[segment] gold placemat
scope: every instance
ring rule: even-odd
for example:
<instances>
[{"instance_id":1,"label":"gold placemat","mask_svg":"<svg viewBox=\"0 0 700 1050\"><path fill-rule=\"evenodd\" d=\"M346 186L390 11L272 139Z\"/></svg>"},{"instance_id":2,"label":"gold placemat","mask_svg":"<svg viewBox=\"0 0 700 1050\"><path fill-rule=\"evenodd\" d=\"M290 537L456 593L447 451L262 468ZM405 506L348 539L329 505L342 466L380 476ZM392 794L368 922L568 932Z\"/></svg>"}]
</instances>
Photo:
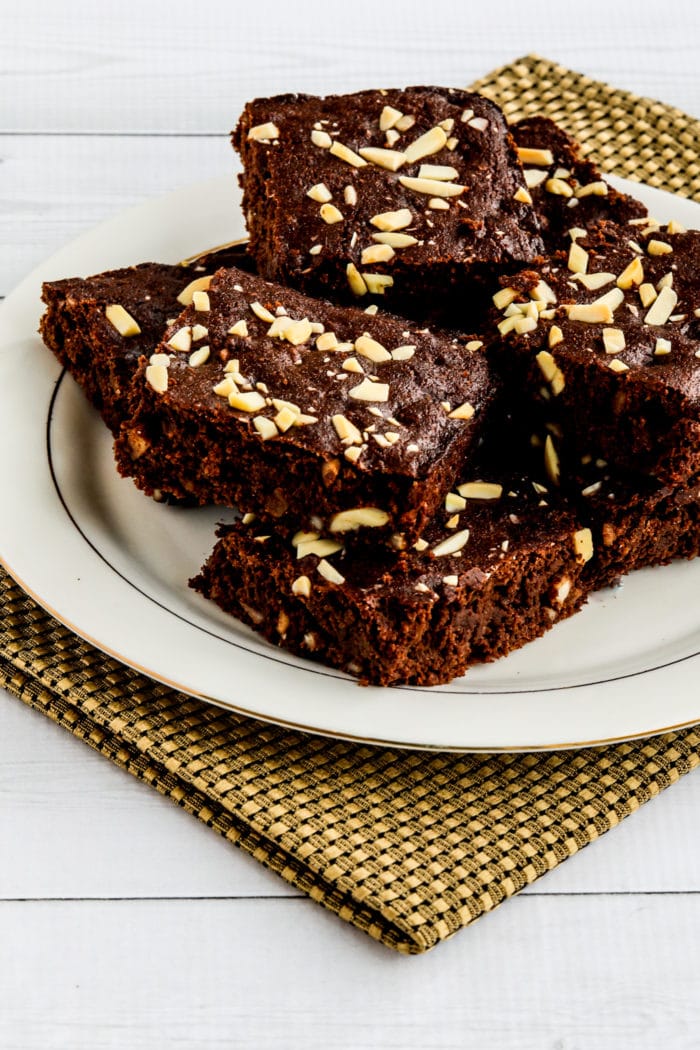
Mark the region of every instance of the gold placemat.
<instances>
[{"instance_id":1,"label":"gold placemat","mask_svg":"<svg viewBox=\"0 0 700 1050\"><path fill-rule=\"evenodd\" d=\"M0 570L0 684L169 797L329 909L388 946L408 954L427 950L490 910L586 845L700 762L700 733L695 729L605 748L541 754L464 756L383 749L314 737L227 713L155 683L83 642L31 601L9 576ZM699 125L677 110L620 92L536 57L528 57L485 78L475 86L503 104L510 119L537 111L553 116L570 129L606 169L700 198Z\"/></svg>"}]
</instances>

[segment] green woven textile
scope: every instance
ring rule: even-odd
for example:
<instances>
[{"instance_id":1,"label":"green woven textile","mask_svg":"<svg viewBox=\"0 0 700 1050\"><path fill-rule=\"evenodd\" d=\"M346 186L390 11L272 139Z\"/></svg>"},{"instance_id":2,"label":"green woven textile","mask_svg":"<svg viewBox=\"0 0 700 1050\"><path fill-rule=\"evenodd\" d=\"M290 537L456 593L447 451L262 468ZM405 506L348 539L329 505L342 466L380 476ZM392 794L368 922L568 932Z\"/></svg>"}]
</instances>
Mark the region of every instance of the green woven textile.
<instances>
[{"instance_id":1,"label":"green woven textile","mask_svg":"<svg viewBox=\"0 0 700 1050\"><path fill-rule=\"evenodd\" d=\"M323 905L391 948L407 953L426 951L490 910L586 845L700 762L700 732L694 729L605 748L541 754L468 756L383 749L314 737L230 714L157 684L86 644L35 604L5 573L0 572L3 621L0 630L0 684L196 816ZM510 119L539 112L553 117L573 133L604 169L700 200L700 124L675 109L616 90L532 55L489 75L474 86L500 103Z\"/></svg>"}]
</instances>

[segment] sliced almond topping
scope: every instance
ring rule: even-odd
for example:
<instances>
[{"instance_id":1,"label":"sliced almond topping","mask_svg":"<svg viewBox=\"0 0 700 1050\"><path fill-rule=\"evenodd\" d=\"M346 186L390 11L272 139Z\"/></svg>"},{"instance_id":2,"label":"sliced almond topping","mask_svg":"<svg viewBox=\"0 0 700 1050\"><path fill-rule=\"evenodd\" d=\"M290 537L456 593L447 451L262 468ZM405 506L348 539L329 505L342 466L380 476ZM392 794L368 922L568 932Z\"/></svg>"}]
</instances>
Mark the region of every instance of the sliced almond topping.
<instances>
[{"instance_id":1,"label":"sliced almond topping","mask_svg":"<svg viewBox=\"0 0 700 1050\"><path fill-rule=\"evenodd\" d=\"M565 383L565 379L552 354L545 350L541 350L536 356L537 362L544 377L550 385L554 396L557 396L564 389Z\"/></svg>"},{"instance_id":2,"label":"sliced almond topping","mask_svg":"<svg viewBox=\"0 0 700 1050\"><path fill-rule=\"evenodd\" d=\"M348 442L354 444L362 444L362 435L358 428L345 416L341 414L336 414L331 417L331 421L338 436L343 442Z\"/></svg>"},{"instance_id":3,"label":"sliced almond topping","mask_svg":"<svg viewBox=\"0 0 700 1050\"><path fill-rule=\"evenodd\" d=\"M466 343L466 349L471 352L479 349L484 346L483 341L477 340L471 340Z\"/></svg>"},{"instance_id":4,"label":"sliced almond topping","mask_svg":"<svg viewBox=\"0 0 700 1050\"><path fill-rule=\"evenodd\" d=\"M165 393L168 388L168 369L162 364L148 365L145 371L145 377L148 384L158 393Z\"/></svg>"},{"instance_id":5,"label":"sliced almond topping","mask_svg":"<svg viewBox=\"0 0 700 1050\"><path fill-rule=\"evenodd\" d=\"M464 192L467 187L455 183L443 182L433 179L418 178L406 176L400 176L399 181L404 187L414 192L440 198L445 197L445 198L458 196Z\"/></svg>"},{"instance_id":6,"label":"sliced almond topping","mask_svg":"<svg viewBox=\"0 0 700 1050\"><path fill-rule=\"evenodd\" d=\"M308 534L314 538L301 539L296 543L292 541L296 549L297 560L311 554L321 557L329 556L341 550L343 546L341 542L329 539L320 539L316 534Z\"/></svg>"},{"instance_id":7,"label":"sliced almond topping","mask_svg":"<svg viewBox=\"0 0 700 1050\"><path fill-rule=\"evenodd\" d=\"M619 288L627 289L635 285L641 285L644 280L644 271L642 261L637 255L624 269L617 279L616 283Z\"/></svg>"},{"instance_id":8,"label":"sliced almond topping","mask_svg":"<svg viewBox=\"0 0 700 1050\"><path fill-rule=\"evenodd\" d=\"M332 201L332 193L324 183L319 183L314 185L307 191L306 195L313 200L319 203L326 203Z\"/></svg>"},{"instance_id":9,"label":"sliced almond topping","mask_svg":"<svg viewBox=\"0 0 700 1050\"><path fill-rule=\"evenodd\" d=\"M284 433L294 425L299 415L299 413L293 411L284 405L276 414L274 418L274 422L280 432Z\"/></svg>"},{"instance_id":10,"label":"sliced almond topping","mask_svg":"<svg viewBox=\"0 0 700 1050\"><path fill-rule=\"evenodd\" d=\"M345 371L360 374L364 374L364 370L358 360L354 357L350 357L343 361L341 368Z\"/></svg>"},{"instance_id":11,"label":"sliced almond topping","mask_svg":"<svg viewBox=\"0 0 700 1050\"><path fill-rule=\"evenodd\" d=\"M408 115L402 115L396 122L394 126L399 132L405 132L415 125L415 117L407 114Z\"/></svg>"},{"instance_id":12,"label":"sliced almond topping","mask_svg":"<svg viewBox=\"0 0 700 1050\"><path fill-rule=\"evenodd\" d=\"M667 230L669 234L683 233L687 232L686 228L681 224L675 220L670 220L667 226Z\"/></svg>"},{"instance_id":13,"label":"sliced almond topping","mask_svg":"<svg viewBox=\"0 0 700 1050\"><path fill-rule=\"evenodd\" d=\"M466 122L468 126L480 131L485 131L488 127L488 120L483 117L473 117Z\"/></svg>"},{"instance_id":14,"label":"sliced almond topping","mask_svg":"<svg viewBox=\"0 0 700 1050\"><path fill-rule=\"evenodd\" d=\"M469 420L473 418L475 411L473 405L468 402L464 402L453 410L448 412L448 417L451 418L461 420Z\"/></svg>"},{"instance_id":15,"label":"sliced almond topping","mask_svg":"<svg viewBox=\"0 0 700 1050\"><path fill-rule=\"evenodd\" d=\"M343 194L344 202L349 206L356 206L358 198L356 188L352 185L347 185L344 189Z\"/></svg>"},{"instance_id":16,"label":"sliced almond topping","mask_svg":"<svg viewBox=\"0 0 700 1050\"><path fill-rule=\"evenodd\" d=\"M189 352L191 348L191 327L185 326L177 331L169 340L167 344L173 349L180 352Z\"/></svg>"},{"instance_id":17,"label":"sliced almond topping","mask_svg":"<svg viewBox=\"0 0 700 1050\"><path fill-rule=\"evenodd\" d=\"M521 164L529 164L537 166L549 166L554 164L554 158L551 150L526 147L517 147L517 153Z\"/></svg>"},{"instance_id":18,"label":"sliced almond topping","mask_svg":"<svg viewBox=\"0 0 700 1050\"><path fill-rule=\"evenodd\" d=\"M210 353L210 347L205 345L197 349L189 356L188 363L190 367L198 367L205 363L209 359Z\"/></svg>"},{"instance_id":19,"label":"sliced almond topping","mask_svg":"<svg viewBox=\"0 0 700 1050\"><path fill-rule=\"evenodd\" d=\"M411 359L415 355L416 345L403 345L398 347L397 347L391 351L391 356L393 360L404 361Z\"/></svg>"},{"instance_id":20,"label":"sliced almond topping","mask_svg":"<svg viewBox=\"0 0 700 1050\"><path fill-rule=\"evenodd\" d=\"M346 448L344 452L344 457L351 462L356 463L360 457L362 453L363 449L353 444L353 446Z\"/></svg>"},{"instance_id":21,"label":"sliced almond topping","mask_svg":"<svg viewBox=\"0 0 700 1050\"><path fill-rule=\"evenodd\" d=\"M365 334L359 337L354 344L356 352L362 356L376 363L380 363L391 360L391 354L387 351L385 347Z\"/></svg>"},{"instance_id":22,"label":"sliced almond topping","mask_svg":"<svg viewBox=\"0 0 700 1050\"><path fill-rule=\"evenodd\" d=\"M601 288L615 280L615 274L606 272L577 274L577 278L583 286L589 290L597 290Z\"/></svg>"},{"instance_id":23,"label":"sliced almond topping","mask_svg":"<svg viewBox=\"0 0 700 1050\"><path fill-rule=\"evenodd\" d=\"M534 169L525 169L523 173L526 185L530 189L535 188L547 179L547 172Z\"/></svg>"},{"instance_id":24,"label":"sliced almond topping","mask_svg":"<svg viewBox=\"0 0 700 1050\"><path fill-rule=\"evenodd\" d=\"M332 331L321 333L316 340L316 348L320 351L328 351L335 350L339 344L336 334Z\"/></svg>"},{"instance_id":25,"label":"sliced almond topping","mask_svg":"<svg viewBox=\"0 0 700 1050\"><path fill-rule=\"evenodd\" d=\"M647 325L661 325L666 324L674 309L678 300L678 296L673 288L669 286L665 286L661 290L645 316L643 321Z\"/></svg>"},{"instance_id":26,"label":"sliced almond topping","mask_svg":"<svg viewBox=\"0 0 700 1050\"><path fill-rule=\"evenodd\" d=\"M196 312L209 312L211 308L208 292L199 290L193 293L193 305Z\"/></svg>"},{"instance_id":27,"label":"sliced almond topping","mask_svg":"<svg viewBox=\"0 0 700 1050\"><path fill-rule=\"evenodd\" d=\"M406 163L412 164L424 157L434 154L438 152L445 147L447 140L447 136L444 129L438 125L422 135L408 146L404 152Z\"/></svg>"},{"instance_id":28,"label":"sliced almond topping","mask_svg":"<svg viewBox=\"0 0 700 1050\"><path fill-rule=\"evenodd\" d=\"M370 219L371 224L381 230L390 232L402 229L410 225L413 221L413 215L410 209L405 208L394 211L391 211L377 214Z\"/></svg>"},{"instance_id":29,"label":"sliced almond topping","mask_svg":"<svg viewBox=\"0 0 700 1050\"><path fill-rule=\"evenodd\" d=\"M372 294L384 295L386 288L393 286L394 282L394 278L388 275L369 273L363 273L362 277L366 285L368 291Z\"/></svg>"},{"instance_id":30,"label":"sliced almond topping","mask_svg":"<svg viewBox=\"0 0 700 1050\"><path fill-rule=\"evenodd\" d=\"M459 512L466 508L466 499L462 496L452 492L448 492L446 496L444 505L445 509L448 513Z\"/></svg>"},{"instance_id":31,"label":"sliced almond topping","mask_svg":"<svg viewBox=\"0 0 700 1050\"><path fill-rule=\"evenodd\" d=\"M261 437L263 441L271 440L278 435L277 426L273 420L263 416L258 416L253 419L253 424L256 430Z\"/></svg>"},{"instance_id":32,"label":"sliced almond topping","mask_svg":"<svg viewBox=\"0 0 700 1050\"><path fill-rule=\"evenodd\" d=\"M513 199L519 202L531 205L533 203L531 194L529 192L525 187L519 187L515 193Z\"/></svg>"},{"instance_id":33,"label":"sliced almond topping","mask_svg":"<svg viewBox=\"0 0 700 1050\"><path fill-rule=\"evenodd\" d=\"M546 473L551 483L555 485L559 485L560 475L560 468L559 457L557 452L551 435L548 434L545 441L544 454L544 464Z\"/></svg>"},{"instance_id":34,"label":"sliced almond topping","mask_svg":"<svg viewBox=\"0 0 700 1050\"><path fill-rule=\"evenodd\" d=\"M229 329L227 334L245 338L249 336L246 320L241 320L237 322Z\"/></svg>"},{"instance_id":35,"label":"sliced almond topping","mask_svg":"<svg viewBox=\"0 0 700 1050\"><path fill-rule=\"evenodd\" d=\"M360 507L342 511L334 515L331 519L329 527L332 533L356 530L362 527L382 527L388 522L389 516L386 511L375 507Z\"/></svg>"},{"instance_id":36,"label":"sliced almond topping","mask_svg":"<svg viewBox=\"0 0 700 1050\"><path fill-rule=\"evenodd\" d=\"M389 245L380 243L363 249L361 256L361 261L362 265L373 265L379 263L391 261L395 254L395 250Z\"/></svg>"},{"instance_id":37,"label":"sliced almond topping","mask_svg":"<svg viewBox=\"0 0 700 1050\"><path fill-rule=\"evenodd\" d=\"M297 346L308 342L313 334L313 328L312 323L306 318L290 322L287 326L284 334L284 338L293 345Z\"/></svg>"},{"instance_id":38,"label":"sliced almond topping","mask_svg":"<svg viewBox=\"0 0 700 1050\"><path fill-rule=\"evenodd\" d=\"M204 338L208 335L208 328L205 326L200 324L196 324L192 326L192 337L193 341L197 341Z\"/></svg>"},{"instance_id":39,"label":"sliced almond topping","mask_svg":"<svg viewBox=\"0 0 700 1050\"><path fill-rule=\"evenodd\" d=\"M512 288L506 286L492 296L492 300L497 309L503 310L512 303L513 303L518 293Z\"/></svg>"},{"instance_id":40,"label":"sliced almond topping","mask_svg":"<svg viewBox=\"0 0 700 1050\"><path fill-rule=\"evenodd\" d=\"M246 412L255 412L265 407L265 398L257 391L243 392L235 391L229 394L228 399L230 407Z\"/></svg>"},{"instance_id":41,"label":"sliced almond topping","mask_svg":"<svg viewBox=\"0 0 700 1050\"><path fill-rule=\"evenodd\" d=\"M178 301L184 306L188 306L192 303L194 292L199 291L207 291L213 278L211 274L196 279L190 282L177 297Z\"/></svg>"},{"instance_id":42,"label":"sliced almond topping","mask_svg":"<svg viewBox=\"0 0 700 1050\"><path fill-rule=\"evenodd\" d=\"M389 385L384 383L374 382L366 378L360 384L349 391L349 396L356 400L371 402L387 402L389 398Z\"/></svg>"},{"instance_id":43,"label":"sliced almond topping","mask_svg":"<svg viewBox=\"0 0 700 1050\"><path fill-rule=\"evenodd\" d=\"M394 128L398 120L400 120L403 114L395 108L387 105L383 109L379 118L379 127L382 132Z\"/></svg>"},{"instance_id":44,"label":"sliced almond topping","mask_svg":"<svg viewBox=\"0 0 700 1050\"><path fill-rule=\"evenodd\" d=\"M330 582L339 585L343 584L345 582L345 578L337 571L337 569L324 559L321 559L318 563L316 567L320 575Z\"/></svg>"},{"instance_id":45,"label":"sliced almond topping","mask_svg":"<svg viewBox=\"0 0 700 1050\"><path fill-rule=\"evenodd\" d=\"M432 552L435 557L441 557L454 554L462 549L468 541L470 533L469 529L465 529L457 532L432 547Z\"/></svg>"},{"instance_id":46,"label":"sliced almond topping","mask_svg":"<svg viewBox=\"0 0 700 1050\"><path fill-rule=\"evenodd\" d=\"M551 349L563 341L563 333L560 327L554 324L549 330L548 339L548 344Z\"/></svg>"},{"instance_id":47,"label":"sliced almond topping","mask_svg":"<svg viewBox=\"0 0 700 1050\"><path fill-rule=\"evenodd\" d=\"M593 555L593 542L591 528L583 528L573 533L572 536L574 551L578 560L584 563L590 560Z\"/></svg>"},{"instance_id":48,"label":"sliced almond topping","mask_svg":"<svg viewBox=\"0 0 700 1050\"><path fill-rule=\"evenodd\" d=\"M629 366L619 359L614 357L609 363L608 367L612 370L620 373L625 372L629 370Z\"/></svg>"},{"instance_id":49,"label":"sliced almond topping","mask_svg":"<svg viewBox=\"0 0 700 1050\"><path fill-rule=\"evenodd\" d=\"M474 110L469 108L464 110L460 116L460 122L466 123L473 118L474 114Z\"/></svg>"},{"instance_id":50,"label":"sliced almond topping","mask_svg":"<svg viewBox=\"0 0 700 1050\"><path fill-rule=\"evenodd\" d=\"M141 329L137 322L121 304L110 304L105 309L105 316L112 326L124 337L130 337L140 334Z\"/></svg>"},{"instance_id":51,"label":"sliced almond topping","mask_svg":"<svg viewBox=\"0 0 700 1050\"><path fill-rule=\"evenodd\" d=\"M514 330L517 318L514 314L513 316L508 316L497 325L499 333L503 336Z\"/></svg>"},{"instance_id":52,"label":"sliced almond topping","mask_svg":"<svg viewBox=\"0 0 700 1050\"><path fill-rule=\"evenodd\" d=\"M655 345L654 356L665 356L671 353L672 347L670 340L663 338L656 338Z\"/></svg>"},{"instance_id":53,"label":"sliced almond topping","mask_svg":"<svg viewBox=\"0 0 700 1050\"><path fill-rule=\"evenodd\" d=\"M252 127L248 132L247 139L255 141L269 141L278 138L280 133L278 128L272 121Z\"/></svg>"},{"instance_id":54,"label":"sliced almond topping","mask_svg":"<svg viewBox=\"0 0 700 1050\"><path fill-rule=\"evenodd\" d=\"M228 398L229 395L237 390L236 384L231 376L228 376L213 387L213 393L219 396Z\"/></svg>"},{"instance_id":55,"label":"sliced almond topping","mask_svg":"<svg viewBox=\"0 0 700 1050\"><path fill-rule=\"evenodd\" d=\"M645 308L651 305L657 297L657 292L653 285L649 283L645 283L640 286L639 291L640 300Z\"/></svg>"},{"instance_id":56,"label":"sliced almond topping","mask_svg":"<svg viewBox=\"0 0 700 1050\"><path fill-rule=\"evenodd\" d=\"M308 576L304 575L301 575L293 581L291 589L294 595L309 598L311 593L311 582Z\"/></svg>"},{"instance_id":57,"label":"sliced almond topping","mask_svg":"<svg viewBox=\"0 0 700 1050\"><path fill-rule=\"evenodd\" d=\"M671 245L665 242L660 241L656 239L652 239L648 242L647 251L650 256L658 256L672 253L673 249Z\"/></svg>"},{"instance_id":58,"label":"sliced almond topping","mask_svg":"<svg viewBox=\"0 0 700 1050\"><path fill-rule=\"evenodd\" d=\"M376 233L372 234L372 238L376 243L387 245L395 249L410 247L418 243L418 239L410 235L396 232L389 232L385 233Z\"/></svg>"},{"instance_id":59,"label":"sliced almond topping","mask_svg":"<svg viewBox=\"0 0 700 1050\"><path fill-rule=\"evenodd\" d=\"M449 210L449 205L448 201L442 198L436 197L432 197L428 202L428 208L435 210Z\"/></svg>"},{"instance_id":60,"label":"sliced almond topping","mask_svg":"<svg viewBox=\"0 0 700 1050\"><path fill-rule=\"evenodd\" d=\"M321 206L319 211L320 217L328 224L335 224L343 221L344 217L337 207L332 204L326 203Z\"/></svg>"},{"instance_id":61,"label":"sliced almond topping","mask_svg":"<svg viewBox=\"0 0 700 1050\"><path fill-rule=\"evenodd\" d=\"M396 129L392 128L386 131L386 143L389 148L393 148L400 138L400 133Z\"/></svg>"},{"instance_id":62,"label":"sliced almond topping","mask_svg":"<svg viewBox=\"0 0 700 1050\"><path fill-rule=\"evenodd\" d=\"M625 337L622 330L617 328L604 328L602 335L604 348L606 353L612 355L619 353L625 349Z\"/></svg>"},{"instance_id":63,"label":"sliced almond topping","mask_svg":"<svg viewBox=\"0 0 700 1050\"><path fill-rule=\"evenodd\" d=\"M391 171L397 171L406 161L406 157L404 153L390 149L375 147L363 147L358 151L361 157L370 163Z\"/></svg>"},{"instance_id":64,"label":"sliced almond topping","mask_svg":"<svg viewBox=\"0 0 700 1050\"><path fill-rule=\"evenodd\" d=\"M335 156L354 167L359 168L366 166L368 162L348 147L336 140L330 147L330 153Z\"/></svg>"},{"instance_id":65,"label":"sliced almond topping","mask_svg":"<svg viewBox=\"0 0 700 1050\"><path fill-rule=\"evenodd\" d=\"M596 196L607 196L608 192L608 187L606 183L602 181L596 181L586 185L577 187L575 193L576 198L582 198L593 195Z\"/></svg>"},{"instance_id":66,"label":"sliced almond topping","mask_svg":"<svg viewBox=\"0 0 700 1050\"><path fill-rule=\"evenodd\" d=\"M525 317L522 316L514 318L514 330L519 334L525 334L534 330L537 326L537 322L535 318L531 317Z\"/></svg>"},{"instance_id":67,"label":"sliced almond topping","mask_svg":"<svg viewBox=\"0 0 700 1050\"><path fill-rule=\"evenodd\" d=\"M418 176L419 178L436 180L441 181L451 181L457 178L459 173L453 166L445 165L422 164L419 169Z\"/></svg>"},{"instance_id":68,"label":"sliced almond topping","mask_svg":"<svg viewBox=\"0 0 700 1050\"><path fill-rule=\"evenodd\" d=\"M170 366L171 359L168 354L158 353L153 353L149 359L149 364L154 365L162 365L167 368Z\"/></svg>"},{"instance_id":69,"label":"sliced almond topping","mask_svg":"<svg viewBox=\"0 0 700 1050\"><path fill-rule=\"evenodd\" d=\"M667 272L657 283L657 291L661 291L665 287L673 287L673 272Z\"/></svg>"},{"instance_id":70,"label":"sliced almond topping","mask_svg":"<svg viewBox=\"0 0 700 1050\"><path fill-rule=\"evenodd\" d=\"M439 126L449 134L453 130L455 121L454 122L454 118L447 118L439 122Z\"/></svg>"},{"instance_id":71,"label":"sliced almond topping","mask_svg":"<svg viewBox=\"0 0 700 1050\"><path fill-rule=\"evenodd\" d=\"M261 320L271 324L275 321L275 316L260 303L257 300L249 304L251 311Z\"/></svg>"},{"instance_id":72,"label":"sliced almond topping","mask_svg":"<svg viewBox=\"0 0 700 1050\"><path fill-rule=\"evenodd\" d=\"M465 500L469 499L492 500L499 499L502 495L503 489L502 484L477 481L459 485L457 490Z\"/></svg>"},{"instance_id":73,"label":"sliced almond topping","mask_svg":"<svg viewBox=\"0 0 700 1050\"><path fill-rule=\"evenodd\" d=\"M333 143L331 137L326 131L315 129L311 132L311 142L318 147L325 149L329 149Z\"/></svg>"},{"instance_id":74,"label":"sliced almond topping","mask_svg":"<svg viewBox=\"0 0 700 1050\"><path fill-rule=\"evenodd\" d=\"M352 292L357 296L361 296L366 294L368 290L366 283L353 262L347 264L346 271L348 282Z\"/></svg>"},{"instance_id":75,"label":"sliced almond topping","mask_svg":"<svg viewBox=\"0 0 700 1050\"><path fill-rule=\"evenodd\" d=\"M537 302L548 304L556 304L557 298L553 290L542 278L533 289L530 294L532 299Z\"/></svg>"},{"instance_id":76,"label":"sliced almond topping","mask_svg":"<svg viewBox=\"0 0 700 1050\"><path fill-rule=\"evenodd\" d=\"M569 183L560 178L555 177L547 180L545 184L545 190L554 195L562 196L568 198L573 196L573 190Z\"/></svg>"},{"instance_id":77,"label":"sliced almond topping","mask_svg":"<svg viewBox=\"0 0 700 1050\"><path fill-rule=\"evenodd\" d=\"M605 324L613 322L613 314L612 310L608 304L602 304L592 303L590 304L577 304L567 307L567 311L569 320L587 323L603 323Z\"/></svg>"},{"instance_id":78,"label":"sliced almond topping","mask_svg":"<svg viewBox=\"0 0 700 1050\"><path fill-rule=\"evenodd\" d=\"M585 274L588 266L589 258L588 254L575 240L570 247L568 258L568 268L572 273L579 274Z\"/></svg>"}]
</instances>

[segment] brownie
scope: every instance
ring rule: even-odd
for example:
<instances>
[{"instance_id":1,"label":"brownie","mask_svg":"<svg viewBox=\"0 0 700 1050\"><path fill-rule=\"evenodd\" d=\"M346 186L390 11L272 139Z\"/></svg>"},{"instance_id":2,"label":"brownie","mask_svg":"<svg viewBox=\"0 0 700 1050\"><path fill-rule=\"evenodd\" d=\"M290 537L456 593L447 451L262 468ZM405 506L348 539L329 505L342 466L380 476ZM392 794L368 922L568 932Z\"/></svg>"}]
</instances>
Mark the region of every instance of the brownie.
<instances>
[{"instance_id":1,"label":"brownie","mask_svg":"<svg viewBox=\"0 0 700 1050\"><path fill-rule=\"evenodd\" d=\"M475 663L494 660L543 634L553 624L577 610L586 596L580 577L591 552L590 535L564 506L544 500L527 478L479 473L446 497L445 506L426 527L415 545L394 553L379 544L349 547L311 532L285 538L257 521L245 526L241 521L222 529L212 555L191 586L277 644L293 652L330 664L358 677L362 684L409 684L427 686L448 682Z\"/></svg>"},{"instance_id":2,"label":"brownie","mask_svg":"<svg viewBox=\"0 0 700 1050\"><path fill-rule=\"evenodd\" d=\"M167 320L178 315L183 305L177 298L191 282L215 268L232 263L248 266L244 246L229 246L218 251L206 253L183 264L146 263L85 278L73 278L44 283L41 295L47 308L40 322L40 332L46 345L79 384L115 435L125 417L129 384L142 356L151 354L163 335ZM105 315L116 306L121 307L114 316L122 331Z\"/></svg>"},{"instance_id":3,"label":"brownie","mask_svg":"<svg viewBox=\"0 0 700 1050\"><path fill-rule=\"evenodd\" d=\"M413 317L451 319L457 327L472 328L465 315L480 302L485 278L512 265L533 260L543 249L538 223L504 116L494 103L476 94L452 88L412 87L401 90L377 90L325 97L288 94L248 103L231 138L243 161L243 208L250 235L250 251L262 275L342 302L359 298L365 304L380 296L389 309Z\"/></svg>"},{"instance_id":4,"label":"brownie","mask_svg":"<svg viewBox=\"0 0 700 1050\"><path fill-rule=\"evenodd\" d=\"M583 157L579 144L551 119L540 116L524 118L510 126L524 170L525 179L541 224L542 236L548 252L568 246L568 230L572 225L588 228L604 220L622 223L648 215L646 206L632 196L619 192L606 182L593 162Z\"/></svg>"},{"instance_id":5,"label":"brownie","mask_svg":"<svg viewBox=\"0 0 700 1050\"><path fill-rule=\"evenodd\" d=\"M491 359L507 378L514 411L526 414L534 424L549 422L556 426L561 442L576 454L594 453L619 468L675 486L700 473L700 271L700 231L667 226L604 223L588 234L574 230L570 254L558 253L540 267L503 279L504 286L494 297L495 306L489 338Z\"/></svg>"},{"instance_id":6,"label":"brownie","mask_svg":"<svg viewBox=\"0 0 700 1050\"><path fill-rule=\"evenodd\" d=\"M676 559L692 559L700 553L700 477L675 487L659 484L652 479L634 478L613 469L603 461L585 455L585 464L562 464L561 488L577 511L578 518L591 528L595 554L584 569L583 580L595 590L614 584L623 576L638 569L668 563Z\"/></svg>"},{"instance_id":7,"label":"brownie","mask_svg":"<svg viewBox=\"0 0 700 1050\"><path fill-rule=\"evenodd\" d=\"M416 535L434 512L477 438L498 387L477 339L420 328L390 314L332 305L231 268L218 271L206 292L202 292L168 329L156 356L144 361L133 385L129 419L115 445L120 469L148 493L159 488L177 497L241 507L273 521L287 514L303 524L319 519L334 532L357 527L348 511L360 511L358 523Z\"/></svg>"}]
</instances>

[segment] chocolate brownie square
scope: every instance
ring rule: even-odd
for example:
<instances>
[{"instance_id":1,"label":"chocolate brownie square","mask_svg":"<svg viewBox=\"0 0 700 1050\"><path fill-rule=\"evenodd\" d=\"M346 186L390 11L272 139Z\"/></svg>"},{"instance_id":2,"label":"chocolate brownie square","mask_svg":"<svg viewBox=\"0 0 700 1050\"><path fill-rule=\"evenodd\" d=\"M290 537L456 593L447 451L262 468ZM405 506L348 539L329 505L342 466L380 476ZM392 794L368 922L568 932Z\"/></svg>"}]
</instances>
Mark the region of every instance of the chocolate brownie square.
<instances>
[{"instance_id":1,"label":"chocolate brownie square","mask_svg":"<svg viewBox=\"0 0 700 1050\"><path fill-rule=\"evenodd\" d=\"M498 270L534 259L543 249L538 222L507 125L499 107L479 95L453 88L412 87L401 90L376 90L336 96L282 95L248 103L231 138L243 161L243 207L250 235L250 251L262 275L310 292L345 301L360 300L363 305L379 296L388 309L411 316L452 318L459 327L470 330L467 312L479 302L484 280Z\"/></svg>"},{"instance_id":2,"label":"chocolate brownie square","mask_svg":"<svg viewBox=\"0 0 700 1050\"><path fill-rule=\"evenodd\" d=\"M69 371L115 435L125 417L128 389L141 357L150 355L160 341L168 320L178 315L190 293L183 294L191 282L222 266L235 263L248 267L244 246L230 246L215 252L209 252L184 264L145 263L84 278L73 278L43 283L42 298L47 308L40 322L40 333L46 345Z\"/></svg>"},{"instance_id":3,"label":"chocolate brownie square","mask_svg":"<svg viewBox=\"0 0 700 1050\"><path fill-rule=\"evenodd\" d=\"M592 452L620 469L647 476L672 486L685 482L700 471L700 230L685 231L674 223L664 228L644 219L644 225L603 223L590 232L574 228L569 252L552 257L541 266L504 279L502 288L494 295L491 359L507 375L514 410L528 415L532 421L553 423L559 440L579 455Z\"/></svg>"},{"instance_id":4,"label":"chocolate brownie square","mask_svg":"<svg viewBox=\"0 0 700 1050\"><path fill-rule=\"evenodd\" d=\"M444 505L413 546L393 553L381 544L353 546L306 531L286 538L258 522L225 526L209 560L191 586L280 646L347 671L365 684L389 685L402 683L429 686L447 682L475 663L494 660L530 641L579 608L588 590L580 583L583 570L592 553L591 535L561 503L544 500L526 477L479 471L446 496Z\"/></svg>"},{"instance_id":5,"label":"chocolate brownie square","mask_svg":"<svg viewBox=\"0 0 700 1050\"><path fill-rule=\"evenodd\" d=\"M130 417L116 444L120 469L146 491L161 489L176 497L243 507L270 521L288 514L305 525L318 518L334 532L372 524L416 537L461 468L465 455L475 446L497 386L478 340L418 327L391 315L335 306L232 268L219 271L168 330L156 354L143 363L134 383Z\"/></svg>"},{"instance_id":6,"label":"chocolate brownie square","mask_svg":"<svg viewBox=\"0 0 700 1050\"><path fill-rule=\"evenodd\" d=\"M573 226L588 228L604 220L624 223L647 215L646 205L631 196L621 193L605 181L594 163L582 155L580 145L550 118L535 116L513 123L510 127L524 171L524 177L540 221L544 243L549 252L569 245L568 230Z\"/></svg>"}]
</instances>

